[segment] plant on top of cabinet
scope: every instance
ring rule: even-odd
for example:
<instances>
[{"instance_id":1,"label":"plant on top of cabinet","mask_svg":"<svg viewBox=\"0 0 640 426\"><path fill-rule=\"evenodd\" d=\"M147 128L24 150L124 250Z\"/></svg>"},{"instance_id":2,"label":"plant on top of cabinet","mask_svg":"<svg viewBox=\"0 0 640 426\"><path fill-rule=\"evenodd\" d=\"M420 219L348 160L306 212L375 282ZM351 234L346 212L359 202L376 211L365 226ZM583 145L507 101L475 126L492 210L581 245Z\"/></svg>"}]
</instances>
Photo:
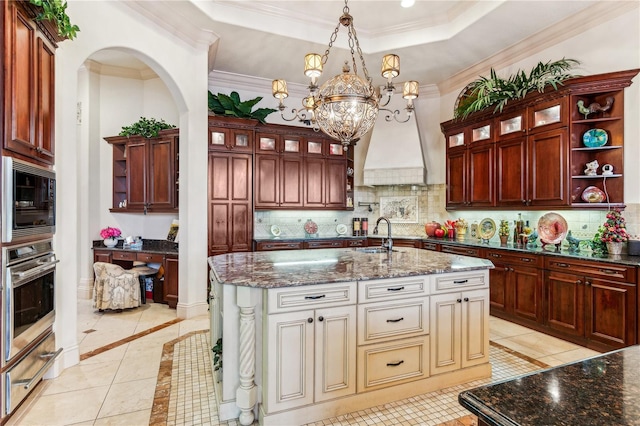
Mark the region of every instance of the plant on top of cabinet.
<instances>
[{"instance_id":1,"label":"plant on top of cabinet","mask_svg":"<svg viewBox=\"0 0 640 426\"><path fill-rule=\"evenodd\" d=\"M499 77L494 69L490 69L490 77L480 77L465 87L458 97L454 109L454 118L465 118L472 113L482 110L495 105L494 113L501 112L508 101L522 99L530 92L536 90L541 93L550 85L555 89L564 81L576 76L567 72L575 66L581 63L575 59L563 59L554 62L538 63L527 75L524 71L520 70L515 74L506 79Z\"/></svg>"},{"instance_id":2,"label":"plant on top of cabinet","mask_svg":"<svg viewBox=\"0 0 640 426\"><path fill-rule=\"evenodd\" d=\"M71 24L70 19L66 12L67 4L66 0L29 0L31 4L42 8L43 10L36 16L36 20L47 20L57 25L58 36L72 40L76 37L76 33L80 31L80 28L76 25Z\"/></svg>"},{"instance_id":3,"label":"plant on top of cabinet","mask_svg":"<svg viewBox=\"0 0 640 426\"><path fill-rule=\"evenodd\" d=\"M158 137L159 131L163 130L176 128L176 126L165 122L162 118L159 122L154 118L148 119L141 116L139 121L128 126L123 126L118 136L130 136L139 135L147 138Z\"/></svg>"},{"instance_id":4,"label":"plant on top of cabinet","mask_svg":"<svg viewBox=\"0 0 640 426\"><path fill-rule=\"evenodd\" d=\"M266 116L277 110L270 108L259 108L253 111L251 110L256 104L262 100L262 97L257 97L253 99L245 101L241 101L238 92L232 91L230 95L219 93L215 95L208 91L208 107L210 111L217 115L255 119L264 124L266 124L265 120Z\"/></svg>"}]
</instances>

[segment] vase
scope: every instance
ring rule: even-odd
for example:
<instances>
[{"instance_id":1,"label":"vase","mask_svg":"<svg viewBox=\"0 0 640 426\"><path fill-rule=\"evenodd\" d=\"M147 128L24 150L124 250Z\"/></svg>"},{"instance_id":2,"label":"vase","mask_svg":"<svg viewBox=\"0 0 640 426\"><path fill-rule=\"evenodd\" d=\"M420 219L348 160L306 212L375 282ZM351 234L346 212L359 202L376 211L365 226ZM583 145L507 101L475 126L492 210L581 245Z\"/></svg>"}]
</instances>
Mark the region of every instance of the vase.
<instances>
[{"instance_id":1,"label":"vase","mask_svg":"<svg viewBox=\"0 0 640 426\"><path fill-rule=\"evenodd\" d=\"M501 235L499 236L501 245L506 245L508 240L508 236L506 235Z\"/></svg>"},{"instance_id":2,"label":"vase","mask_svg":"<svg viewBox=\"0 0 640 426\"><path fill-rule=\"evenodd\" d=\"M606 244L608 253L611 255L620 255L622 251L623 242L607 242Z\"/></svg>"},{"instance_id":3,"label":"vase","mask_svg":"<svg viewBox=\"0 0 640 426\"><path fill-rule=\"evenodd\" d=\"M103 241L104 245L111 248L116 246L117 244L117 239L113 238L105 238Z\"/></svg>"},{"instance_id":4,"label":"vase","mask_svg":"<svg viewBox=\"0 0 640 426\"><path fill-rule=\"evenodd\" d=\"M438 222L434 221L432 221L425 224L425 231L428 237L434 237L435 235L435 230L441 228L441 226Z\"/></svg>"}]
</instances>

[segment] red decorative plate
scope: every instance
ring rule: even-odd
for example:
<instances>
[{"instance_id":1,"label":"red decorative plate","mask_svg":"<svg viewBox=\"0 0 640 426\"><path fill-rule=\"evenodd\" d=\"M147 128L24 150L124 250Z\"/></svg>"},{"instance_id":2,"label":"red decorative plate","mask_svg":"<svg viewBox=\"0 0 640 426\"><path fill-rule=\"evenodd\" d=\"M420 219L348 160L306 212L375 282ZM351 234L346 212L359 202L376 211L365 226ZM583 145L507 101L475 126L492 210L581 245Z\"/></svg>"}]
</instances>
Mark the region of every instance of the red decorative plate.
<instances>
[{"instance_id":1,"label":"red decorative plate","mask_svg":"<svg viewBox=\"0 0 640 426\"><path fill-rule=\"evenodd\" d=\"M559 214L551 212L544 215L538 220L538 232L541 242L548 244L557 244L563 241L567 234L568 230L568 226L566 220Z\"/></svg>"},{"instance_id":2,"label":"red decorative plate","mask_svg":"<svg viewBox=\"0 0 640 426\"><path fill-rule=\"evenodd\" d=\"M311 234L316 234L318 230L318 227L316 223L311 220L307 220L307 221L304 226L304 229L306 233Z\"/></svg>"}]
</instances>

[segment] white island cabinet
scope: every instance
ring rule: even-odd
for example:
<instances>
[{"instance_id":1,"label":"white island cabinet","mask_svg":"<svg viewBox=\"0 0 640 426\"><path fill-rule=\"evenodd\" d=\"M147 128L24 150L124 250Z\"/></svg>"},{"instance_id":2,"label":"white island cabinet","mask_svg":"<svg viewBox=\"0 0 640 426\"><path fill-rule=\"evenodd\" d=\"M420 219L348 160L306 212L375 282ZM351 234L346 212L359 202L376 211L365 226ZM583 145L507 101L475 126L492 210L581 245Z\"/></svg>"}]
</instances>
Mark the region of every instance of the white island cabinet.
<instances>
[{"instance_id":1,"label":"white island cabinet","mask_svg":"<svg viewBox=\"0 0 640 426\"><path fill-rule=\"evenodd\" d=\"M392 253L368 253L355 249L238 253L209 257L211 288L211 344L222 338L223 369L215 377L220 421L238 417L240 424L249 425L257 417L263 425L303 424L490 376L488 323L489 273L492 264L488 260L401 247Z\"/></svg>"}]
</instances>

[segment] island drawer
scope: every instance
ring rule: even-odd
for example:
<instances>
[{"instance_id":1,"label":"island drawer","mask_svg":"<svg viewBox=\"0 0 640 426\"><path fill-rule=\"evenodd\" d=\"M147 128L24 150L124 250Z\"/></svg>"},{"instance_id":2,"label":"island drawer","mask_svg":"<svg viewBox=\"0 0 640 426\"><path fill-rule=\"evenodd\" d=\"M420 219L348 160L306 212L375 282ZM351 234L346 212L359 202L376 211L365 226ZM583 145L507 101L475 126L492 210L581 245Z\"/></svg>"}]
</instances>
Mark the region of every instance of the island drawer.
<instances>
[{"instance_id":1,"label":"island drawer","mask_svg":"<svg viewBox=\"0 0 640 426\"><path fill-rule=\"evenodd\" d=\"M283 250L298 250L303 248L303 241L278 241L276 242L257 242L256 244L255 251Z\"/></svg>"},{"instance_id":2,"label":"island drawer","mask_svg":"<svg viewBox=\"0 0 640 426\"><path fill-rule=\"evenodd\" d=\"M358 346L358 367L358 381L357 392L363 392L429 377L429 336L364 346Z\"/></svg>"},{"instance_id":3,"label":"island drawer","mask_svg":"<svg viewBox=\"0 0 640 426\"><path fill-rule=\"evenodd\" d=\"M267 289L267 314L295 311L304 309L355 304L357 295L356 290L356 282L347 282L343 283L338 283L292 287L288 287L280 289Z\"/></svg>"},{"instance_id":4,"label":"island drawer","mask_svg":"<svg viewBox=\"0 0 640 426\"><path fill-rule=\"evenodd\" d=\"M588 276L629 283L636 283L636 268L631 266L625 266L620 264L583 260L564 258L548 258L545 262L545 269Z\"/></svg>"},{"instance_id":5,"label":"island drawer","mask_svg":"<svg viewBox=\"0 0 640 426\"><path fill-rule=\"evenodd\" d=\"M445 244L441 244L441 252L446 253L462 255L476 257L480 257L480 253L481 249L477 248L458 246L449 245Z\"/></svg>"},{"instance_id":6,"label":"island drawer","mask_svg":"<svg viewBox=\"0 0 640 426\"><path fill-rule=\"evenodd\" d=\"M504 250L495 250L491 249L487 251L486 258L489 260L504 263L508 263L512 265L518 265L536 267L543 267L543 257L536 254L528 253L508 252Z\"/></svg>"},{"instance_id":7,"label":"island drawer","mask_svg":"<svg viewBox=\"0 0 640 426\"><path fill-rule=\"evenodd\" d=\"M412 298L408 300L392 303L386 302L371 303L358 306L358 344L367 344L379 341L417 336L429 333L429 308L428 297Z\"/></svg>"},{"instance_id":8,"label":"island drawer","mask_svg":"<svg viewBox=\"0 0 640 426\"><path fill-rule=\"evenodd\" d=\"M137 253L133 252L123 251L113 251L112 258L115 260L125 260L132 261L136 260L137 256Z\"/></svg>"},{"instance_id":9,"label":"island drawer","mask_svg":"<svg viewBox=\"0 0 640 426\"><path fill-rule=\"evenodd\" d=\"M310 249L321 248L342 248L345 246L343 240L325 240L323 241L306 241L304 244L304 248Z\"/></svg>"},{"instance_id":10,"label":"island drawer","mask_svg":"<svg viewBox=\"0 0 640 426\"><path fill-rule=\"evenodd\" d=\"M441 293L472 289L487 288L489 287L489 277L488 272L480 273L476 271L469 272L449 274L441 276L434 276L433 283L433 293Z\"/></svg>"},{"instance_id":11,"label":"island drawer","mask_svg":"<svg viewBox=\"0 0 640 426\"><path fill-rule=\"evenodd\" d=\"M421 297L429 294L428 278L425 276L417 276L415 277L406 277L380 280L360 281L358 288L358 299L359 303L363 303L386 300L392 300L410 297Z\"/></svg>"},{"instance_id":12,"label":"island drawer","mask_svg":"<svg viewBox=\"0 0 640 426\"><path fill-rule=\"evenodd\" d=\"M164 261L164 256L163 254L155 253L146 253L142 252L144 253L137 253L137 255L136 260L148 263L163 263Z\"/></svg>"}]
</instances>

